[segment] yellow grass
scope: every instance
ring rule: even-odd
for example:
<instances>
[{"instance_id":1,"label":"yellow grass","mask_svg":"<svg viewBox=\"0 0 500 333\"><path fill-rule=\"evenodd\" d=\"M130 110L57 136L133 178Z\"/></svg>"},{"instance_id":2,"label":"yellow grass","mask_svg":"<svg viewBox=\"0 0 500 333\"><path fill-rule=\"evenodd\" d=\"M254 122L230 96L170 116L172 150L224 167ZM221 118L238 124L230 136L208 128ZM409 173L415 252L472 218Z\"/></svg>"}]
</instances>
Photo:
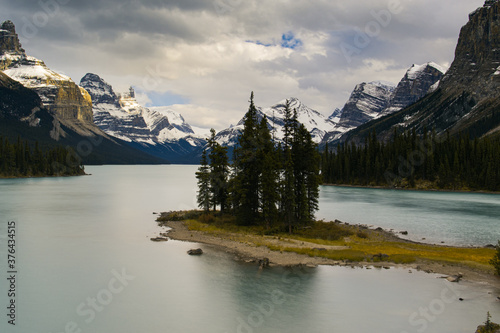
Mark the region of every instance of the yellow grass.
<instances>
[{"instance_id":1,"label":"yellow grass","mask_svg":"<svg viewBox=\"0 0 500 333\"><path fill-rule=\"evenodd\" d=\"M318 257L323 257L335 260L347 260L355 262L366 261L376 261L381 259L372 256L380 254L389 255L382 260L397 263L412 263L418 261L430 261L454 264L460 264L488 271L492 270L489 262L495 253L495 249L483 248L467 248L420 244L396 240L395 238L389 239L382 233L377 233L372 230L363 231L362 238L356 237L357 226L349 226L341 225L342 228L346 228L351 231L353 235L336 240L321 239L278 233L268 236L263 235L265 229L261 227L241 227L230 224L215 225L203 223L197 220L187 220L186 225L191 230L196 230L219 237L257 246L266 246L271 250L293 252ZM323 246L346 246L350 249L336 250L318 250ZM298 247L295 241L314 243L317 247Z\"/></svg>"}]
</instances>

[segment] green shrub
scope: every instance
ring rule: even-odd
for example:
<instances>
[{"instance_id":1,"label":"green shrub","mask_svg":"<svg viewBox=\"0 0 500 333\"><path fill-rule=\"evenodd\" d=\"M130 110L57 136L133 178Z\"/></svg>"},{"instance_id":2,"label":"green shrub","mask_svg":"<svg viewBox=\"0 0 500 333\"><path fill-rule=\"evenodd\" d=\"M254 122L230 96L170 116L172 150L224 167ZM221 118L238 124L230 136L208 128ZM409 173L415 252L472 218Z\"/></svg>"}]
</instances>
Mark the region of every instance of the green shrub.
<instances>
[{"instance_id":1,"label":"green shrub","mask_svg":"<svg viewBox=\"0 0 500 333\"><path fill-rule=\"evenodd\" d=\"M491 259L490 264L493 265L494 268L498 276L499 274L500 276L500 241L498 241L498 243L496 247L496 252L493 258Z\"/></svg>"}]
</instances>

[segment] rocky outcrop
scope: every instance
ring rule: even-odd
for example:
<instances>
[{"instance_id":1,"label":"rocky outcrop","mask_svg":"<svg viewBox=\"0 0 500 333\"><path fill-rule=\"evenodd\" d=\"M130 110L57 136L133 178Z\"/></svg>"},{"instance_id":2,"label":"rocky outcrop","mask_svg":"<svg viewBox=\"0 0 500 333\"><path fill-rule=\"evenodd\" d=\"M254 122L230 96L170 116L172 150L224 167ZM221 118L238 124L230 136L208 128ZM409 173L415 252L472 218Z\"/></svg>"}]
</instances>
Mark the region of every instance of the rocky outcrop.
<instances>
[{"instance_id":1,"label":"rocky outcrop","mask_svg":"<svg viewBox=\"0 0 500 333\"><path fill-rule=\"evenodd\" d=\"M4 22L0 27L0 70L4 70L20 59L21 57L26 56L25 50L22 47L17 34L14 23L9 20Z\"/></svg>"},{"instance_id":2,"label":"rocky outcrop","mask_svg":"<svg viewBox=\"0 0 500 333\"><path fill-rule=\"evenodd\" d=\"M459 92L464 91L471 92L476 100L480 100L489 97L493 94L498 95L498 90L500 83L500 2L496 1L486 1L485 5L469 15L469 21L461 30L459 39L455 53L455 58L449 70L442 80L441 87L446 90Z\"/></svg>"}]
</instances>

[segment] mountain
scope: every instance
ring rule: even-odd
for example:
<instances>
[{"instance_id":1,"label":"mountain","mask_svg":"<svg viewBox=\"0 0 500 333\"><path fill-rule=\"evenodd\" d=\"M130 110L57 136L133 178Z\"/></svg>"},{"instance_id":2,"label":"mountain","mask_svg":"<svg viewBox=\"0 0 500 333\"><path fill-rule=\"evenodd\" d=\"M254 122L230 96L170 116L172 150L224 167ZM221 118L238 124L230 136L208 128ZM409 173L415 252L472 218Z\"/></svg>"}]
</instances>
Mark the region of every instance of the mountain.
<instances>
[{"instance_id":1,"label":"mountain","mask_svg":"<svg viewBox=\"0 0 500 333\"><path fill-rule=\"evenodd\" d=\"M0 134L10 140L15 140L19 137L33 143L37 141L48 148L60 145L73 147L85 164L164 163L165 160L153 157L129 147L123 141L113 139L103 132L93 123L92 104L90 96L84 89L79 87L68 77L49 69L41 60L28 56L19 41L14 24L10 21L5 21L0 28L0 119Z\"/></svg>"},{"instance_id":2,"label":"mountain","mask_svg":"<svg viewBox=\"0 0 500 333\"><path fill-rule=\"evenodd\" d=\"M339 112L341 115L334 129L327 134L321 144L343 141L343 136L348 132L364 124L374 120L396 112L416 102L429 93L435 90L440 80L444 74L444 69L434 63L430 62L422 65L412 65L407 71L397 86L377 81L368 83L361 83L356 86L349 99L341 111L337 111L329 117L338 117Z\"/></svg>"},{"instance_id":3,"label":"mountain","mask_svg":"<svg viewBox=\"0 0 500 333\"><path fill-rule=\"evenodd\" d=\"M421 65L412 65L412 67L408 69L405 75L394 91L390 101L390 105L381 114L385 115L396 112L416 102L429 93L435 90L446 70L437 64L432 62Z\"/></svg>"},{"instance_id":4,"label":"mountain","mask_svg":"<svg viewBox=\"0 0 500 333\"><path fill-rule=\"evenodd\" d=\"M364 137L370 132L375 130L381 138L389 138L394 129L424 131L434 129L439 136L447 132L452 135L465 132L474 137L479 137L487 135L499 135L500 131L500 18L500 2L488 0L484 5L469 15L469 21L461 30L455 53L455 58L450 68L442 78L437 88L414 104L400 111L364 125L349 133L345 138L357 142L362 142Z\"/></svg>"},{"instance_id":5,"label":"mountain","mask_svg":"<svg viewBox=\"0 0 500 333\"><path fill-rule=\"evenodd\" d=\"M318 112L306 106L299 100L293 97L288 99L291 110L296 110L298 121L305 125L311 134L314 142L320 143L325 135L334 128L335 124L332 120ZM284 116L286 99L268 108L257 107L257 117L260 122L266 115L271 133L278 142L282 140L284 135ZM242 118L236 126L232 126L217 133L216 140L222 145L229 147L230 152L237 143L238 138L243 131L244 118Z\"/></svg>"},{"instance_id":6,"label":"mountain","mask_svg":"<svg viewBox=\"0 0 500 333\"><path fill-rule=\"evenodd\" d=\"M129 92L120 94L115 93L111 85L95 74L88 73L81 79L80 84L89 94L93 104L94 123L110 136L126 141L131 146L151 155L167 159L173 163L198 163L197 153L206 143L205 136L197 135L181 115L163 107L151 108L142 107L137 101L132 87Z\"/></svg>"}]
</instances>

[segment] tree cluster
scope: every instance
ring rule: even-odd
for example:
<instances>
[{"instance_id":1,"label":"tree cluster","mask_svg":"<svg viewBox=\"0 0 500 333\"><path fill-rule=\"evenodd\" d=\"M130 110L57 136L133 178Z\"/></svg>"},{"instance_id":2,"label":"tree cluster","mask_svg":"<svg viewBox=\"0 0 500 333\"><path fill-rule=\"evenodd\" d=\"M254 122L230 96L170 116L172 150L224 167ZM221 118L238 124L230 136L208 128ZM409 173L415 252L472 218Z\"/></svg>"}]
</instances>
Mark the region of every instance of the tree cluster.
<instances>
[{"instance_id":1,"label":"tree cluster","mask_svg":"<svg viewBox=\"0 0 500 333\"><path fill-rule=\"evenodd\" d=\"M0 177L28 177L51 176L63 176L80 175L84 174L84 168L74 152L63 147L58 147L46 150L42 150L37 141L33 148L28 142L24 141L19 138L16 143L10 143L8 139L0 136Z\"/></svg>"},{"instance_id":2,"label":"tree cluster","mask_svg":"<svg viewBox=\"0 0 500 333\"><path fill-rule=\"evenodd\" d=\"M338 145L335 151L331 151L328 146L322 156L322 174L326 183L368 186L405 186L413 189L419 184L432 188L459 190L481 190L500 191L500 141L489 137L471 140L468 135L453 137L446 135L438 138L434 132L417 135L415 131L400 133L395 131L392 140L386 143L377 140L376 134L372 133L365 141L364 145L357 146L353 143Z\"/></svg>"},{"instance_id":3,"label":"tree cluster","mask_svg":"<svg viewBox=\"0 0 500 333\"><path fill-rule=\"evenodd\" d=\"M310 134L304 126L298 122L296 112L290 109L290 102L286 103L284 133L283 143L276 144L265 116L260 119L251 94L249 109L244 118L244 128L233 154L233 161L231 166L227 155L227 149L216 142L214 129L208 143L208 147L203 153L200 166L196 175L198 182L198 206L206 211L215 210L219 207L221 212L235 215L239 224L246 225L262 224L268 228L277 227L286 227L291 233L294 228L311 223L318 208L319 188L320 181L319 168L320 156Z\"/></svg>"}]
</instances>

